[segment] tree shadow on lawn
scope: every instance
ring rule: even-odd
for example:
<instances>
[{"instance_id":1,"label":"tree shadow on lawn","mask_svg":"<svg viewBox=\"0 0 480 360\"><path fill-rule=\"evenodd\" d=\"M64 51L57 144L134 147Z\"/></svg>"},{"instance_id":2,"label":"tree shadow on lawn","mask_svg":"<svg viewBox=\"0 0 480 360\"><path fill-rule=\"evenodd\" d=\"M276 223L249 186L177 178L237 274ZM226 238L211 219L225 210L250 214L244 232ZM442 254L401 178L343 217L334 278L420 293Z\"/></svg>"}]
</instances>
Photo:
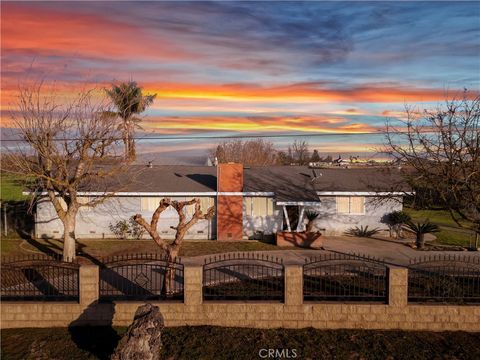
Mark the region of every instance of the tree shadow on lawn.
<instances>
[{"instance_id":1,"label":"tree shadow on lawn","mask_svg":"<svg viewBox=\"0 0 480 360\"><path fill-rule=\"evenodd\" d=\"M100 359L108 360L116 347L121 337L113 327L113 318L115 311L115 305L112 303L101 303L94 301L86 308L80 316L69 325L68 330L72 340L78 348L88 352ZM99 325L86 325L95 323Z\"/></svg>"}]
</instances>

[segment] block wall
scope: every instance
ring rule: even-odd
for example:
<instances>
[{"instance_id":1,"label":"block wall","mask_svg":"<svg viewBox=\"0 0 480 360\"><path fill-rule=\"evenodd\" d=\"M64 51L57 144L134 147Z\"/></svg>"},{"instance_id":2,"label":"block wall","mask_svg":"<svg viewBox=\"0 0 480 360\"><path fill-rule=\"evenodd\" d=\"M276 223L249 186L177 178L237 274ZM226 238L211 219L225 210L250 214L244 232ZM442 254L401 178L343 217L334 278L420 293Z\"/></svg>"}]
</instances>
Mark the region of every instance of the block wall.
<instances>
[{"instance_id":1,"label":"block wall","mask_svg":"<svg viewBox=\"0 0 480 360\"><path fill-rule=\"evenodd\" d=\"M158 305L163 316L166 326L203 325L262 328L295 328L312 327L322 329L393 329L443 331L447 330L480 331L480 306L440 305L407 305L407 270L394 268L389 270L389 299L387 304L333 303L304 303L302 292L302 267L298 265L287 265L285 271L285 303L202 302L202 266L185 266L185 298L183 303L163 302L152 302ZM103 325L126 326L132 322L135 310L145 302L130 302L98 303L98 266L82 266L80 273L80 303L1 302L1 328L41 327L63 327L79 325Z\"/></svg>"}]
</instances>

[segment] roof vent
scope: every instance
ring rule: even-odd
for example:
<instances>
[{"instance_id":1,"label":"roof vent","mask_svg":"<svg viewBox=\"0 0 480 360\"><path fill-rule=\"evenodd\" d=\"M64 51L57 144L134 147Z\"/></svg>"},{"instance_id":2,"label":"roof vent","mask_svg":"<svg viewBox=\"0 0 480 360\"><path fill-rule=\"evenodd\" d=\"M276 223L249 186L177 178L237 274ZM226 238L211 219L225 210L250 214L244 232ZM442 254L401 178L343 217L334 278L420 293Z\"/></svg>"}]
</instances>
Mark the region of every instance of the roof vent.
<instances>
[{"instance_id":1,"label":"roof vent","mask_svg":"<svg viewBox=\"0 0 480 360\"><path fill-rule=\"evenodd\" d=\"M148 168L153 168L153 164L152 161L149 161L147 165Z\"/></svg>"},{"instance_id":2,"label":"roof vent","mask_svg":"<svg viewBox=\"0 0 480 360\"><path fill-rule=\"evenodd\" d=\"M312 169L313 177L311 181L313 181L320 177L324 176L323 175L320 171L318 174L315 170L316 169Z\"/></svg>"}]
</instances>

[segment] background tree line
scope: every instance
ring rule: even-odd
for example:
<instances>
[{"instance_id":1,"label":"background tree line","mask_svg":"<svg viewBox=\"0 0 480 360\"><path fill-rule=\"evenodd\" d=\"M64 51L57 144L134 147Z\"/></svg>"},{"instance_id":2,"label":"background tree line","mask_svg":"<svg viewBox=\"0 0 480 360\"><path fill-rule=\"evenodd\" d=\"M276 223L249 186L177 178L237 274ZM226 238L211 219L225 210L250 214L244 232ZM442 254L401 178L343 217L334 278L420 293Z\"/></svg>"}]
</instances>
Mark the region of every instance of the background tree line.
<instances>
[{"instance_id":1,"label":"background tree line","mask_svg":"<svg viewBox=\"0 0 480 360\"><path fill-rule=\"evenodd\" d=\"M273 142L260 138L249 140L234 140L222 142L209 150L209 157L212 162L224 163L231 162L241 163L247 166L289 165L307 165L311 162L333 162L332 156L321 157L317 150L310 151L308 142L296 140L287 147L286 151L277 149Z\"/></svg>"}]
</instances>

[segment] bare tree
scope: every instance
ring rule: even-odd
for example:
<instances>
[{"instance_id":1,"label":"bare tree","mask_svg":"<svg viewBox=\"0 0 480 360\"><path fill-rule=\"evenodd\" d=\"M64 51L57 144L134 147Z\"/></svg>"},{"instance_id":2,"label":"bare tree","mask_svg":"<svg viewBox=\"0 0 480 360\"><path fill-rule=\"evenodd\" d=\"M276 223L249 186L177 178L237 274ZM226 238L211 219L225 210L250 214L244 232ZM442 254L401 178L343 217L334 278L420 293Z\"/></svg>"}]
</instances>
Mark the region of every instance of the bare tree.
<instances>
[{"instance_id":1,"label":"bare tree","mask_svg":"<svg viewBox=\"0 0 480 360\"><path fill-rule=\"evenodd\" d=\"M308 142L304 141L299 141L295 140L292 145L291 144L288 148L288 155L290 159L292 159L293 162L298 165L306 165L309 163L310 159L310 155Z\"/></svg>"},{"instance_id":2,"label":"bare tree","mask_svg":"<svg viewBox=\"0 0 480 360\"><path fill-rule=\"evenodd\" d=\"M179 201L173 200L165 198L160 201L159 205L153 214L149 224L140 214L136 214L132 219L144 228L155 242L165 253L167 258L167 262L163 288L166 292L170 291L173 279L173 274L172 264L177 257L187 231L196 223L200 220L207 220L212 219L215 213L215 209L212 205L205 214L202 211L199 198L195 198L188 201ZM170 227L176 231L174 242L169 242L161 238L157 229L158 222L162 213L170 206L175 209L178 215L178 225ZM195 212L188 221L184 208L188 206L195 206Z\"/></svg>"},{"instance_id":3,"label":"bare tree","mask_svg":"<svg viewBox=\"0 0 480 360\"><path fill-rule=\"evenodd\" d=\"M112 195L108 188L109 180L123 170L124 164L115 160L115 143L121 134L118 134L115 118L110 115L108 104L91 91L82 91L71 100L63 100L59 94L41 82L20 87L18 99L18 113L11 114L23 140L28 146L11 149L4 160L6 171L20 175L28 181L28 185L34 194L47 195L64 227L63 242L63 260L72 261L75 257L75 226L77 213L81 207L94 207ZM95 186L97 196L90 198L81 197L78 193L88 186Z\"/></svg>"},{"instance_id":4,"label":"bare tree","mask_svg":"<svg viewBox=\"0 0 480 360\"><path fill-rule=\"evenodd\" d=\"M273 143L260 138L246 141L238 140L234 140L221 143L209 151L209 155L212 161L216 159L219 163L236 162L251 166L263 166L272 165L277 162L277 153Z\"/></svg>"},{"instance_id":5,"label":"bare tree","mask_svg":"<svg viewBox=\"0 0 480 360\"><path fill-rule=\"evenodd\" d=\"M444 106L440 106L433 110L427 110L420 112L411 107L406 107L406 119L401 121L400 127L387 122L386 131L386 152L390 154L400 163L406 165L406 177L413 188L419 189L423 196L430 194L429 199L423 199L424 203L436 203L448 209L453 219L461 226L461 219L471 221L478 237L480 221L480 98L469 99L467 92L462 99L447 100Z\"/></svg>"}]
</instances>

